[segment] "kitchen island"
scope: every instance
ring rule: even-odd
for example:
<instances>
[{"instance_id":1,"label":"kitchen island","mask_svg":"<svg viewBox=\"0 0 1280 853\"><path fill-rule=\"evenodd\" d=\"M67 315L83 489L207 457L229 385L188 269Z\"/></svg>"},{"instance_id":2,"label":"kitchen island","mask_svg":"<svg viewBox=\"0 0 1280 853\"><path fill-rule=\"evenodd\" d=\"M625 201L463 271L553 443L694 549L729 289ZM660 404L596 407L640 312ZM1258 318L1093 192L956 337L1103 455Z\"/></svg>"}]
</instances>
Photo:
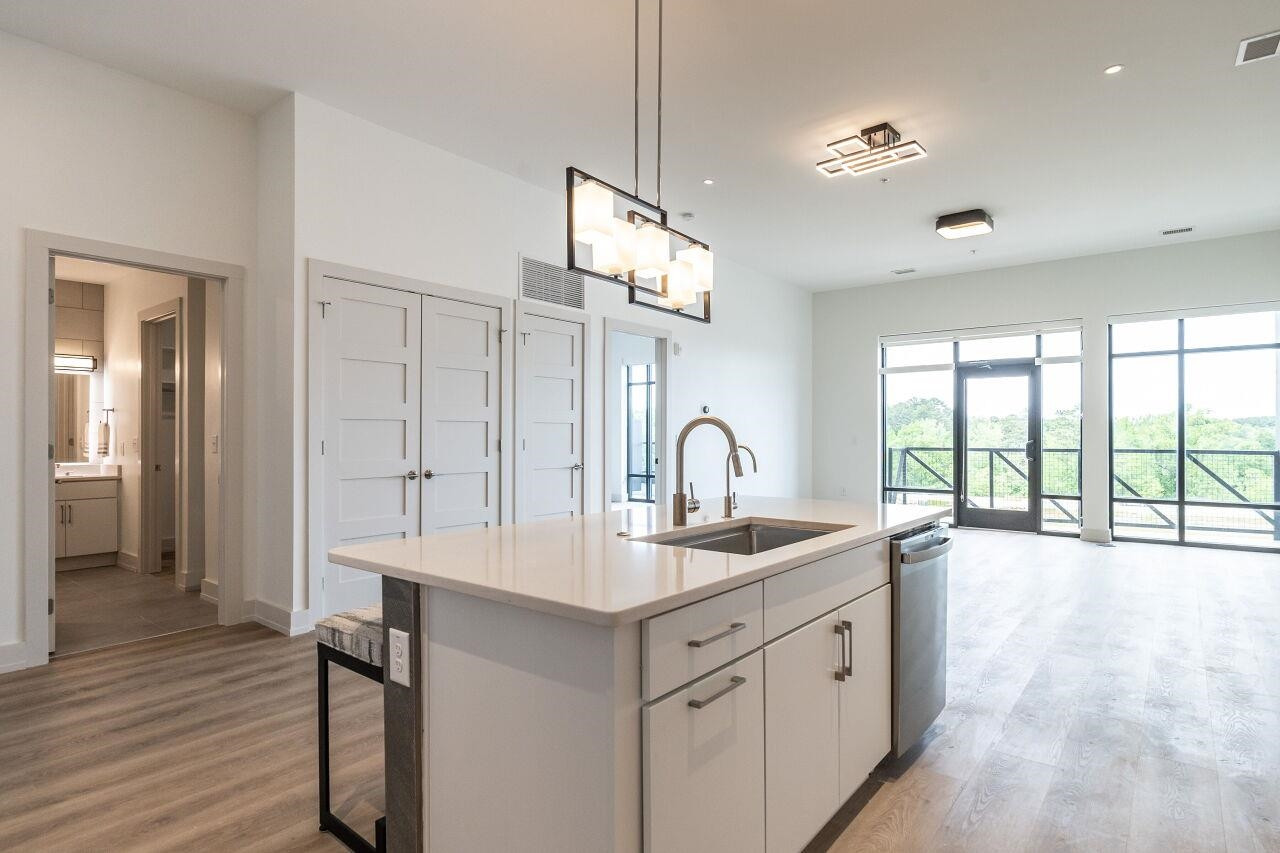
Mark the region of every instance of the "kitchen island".
<instances>
[{"instance_id":1,"label":"kitchen island","mask_svg":"<svg viewBox=\"0 0 1280 853\"><path fill-rule=\"evenodd\" d=\"M392 851L792 851L803 847L891 749L889 537L930 524L948 512L940 508L745 497L735 519L722 519L718 500L677 529L662 506L333 549L332 562L383 575L387 839ZM666 544L698 533L701 543Z\"/></svg>"}]
</instances>

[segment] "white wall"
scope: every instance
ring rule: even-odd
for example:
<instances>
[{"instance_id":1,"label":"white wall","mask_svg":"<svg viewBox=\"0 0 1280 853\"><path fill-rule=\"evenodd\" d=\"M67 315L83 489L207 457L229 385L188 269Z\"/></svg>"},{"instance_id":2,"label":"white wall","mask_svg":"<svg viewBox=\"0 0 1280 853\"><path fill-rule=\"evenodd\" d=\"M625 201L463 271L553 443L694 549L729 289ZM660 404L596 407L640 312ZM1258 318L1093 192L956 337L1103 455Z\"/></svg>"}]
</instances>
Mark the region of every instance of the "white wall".
<instances>
[{"instance_id":1,"label":"white wall","mask_svg":"<svg viewBox=\"0 0 1280 853\"><path fill-rule=\"evenodd\" d=\"M295 147L293 371L294 429L292 608L307 607L305 529L305 419L306 258L320 259L512 298L518 296L518 256L524 255L559 264L564 263L564 197L298 95L292 97ZM587 310L597 318L607 315L671 329L684 354L671 360L671 454L675 431L705 403L728 420L761 457L761 474L740 484L742 493L794 495L810 491L810 295L718 257L713 323L709 326L627 305L625 289L593 280L588 283ZM699 483L700 496L722 494L724 439L705 430L689 441L689 475ZM602 322L592 324L590 364L595 401L588 419L588 470L597 472L603 463ZM602 477L588 476L588 506L603 506ZM278 591L284 578L274 575L262 588Z\"/></svg>"},{"instance_id":2,"label":"white wall","mask_svg":"<svg viewBox=\"0 0 1280 853\"><path fill-rule=\"evenodd\" d=\"M1093 535L1108 527L1108 464L1107 320L1108 315L1280 300L1280 232L1273 232L1188 243L973 273L816 294L813 305L815 370L814 441L815 496L825 498L846 494L856 500L877 500L879 479L879 429L878 336L1076 318L1084 320L1083 510L1085 530Z\"/></svg>"},{"instance_id":3,"label":"white wall","mask_svg":"<svg viewBox=\"0 0 1280 853\"><path fill-rule=\"evenodd\" d=\"M32 228L252 267L254 242L254 126L250 117L0 32L0 103L5 129L0 138L0 186L4 186L4 202L0 206L0 400L11 401L0 414L0 502L12 507L21 504L22 427L24 311L24 229ZM0 514L0 669L24 658L24 546L37 553L45 543L22 543L19 514Z\"/></svg>"}]
</instances>

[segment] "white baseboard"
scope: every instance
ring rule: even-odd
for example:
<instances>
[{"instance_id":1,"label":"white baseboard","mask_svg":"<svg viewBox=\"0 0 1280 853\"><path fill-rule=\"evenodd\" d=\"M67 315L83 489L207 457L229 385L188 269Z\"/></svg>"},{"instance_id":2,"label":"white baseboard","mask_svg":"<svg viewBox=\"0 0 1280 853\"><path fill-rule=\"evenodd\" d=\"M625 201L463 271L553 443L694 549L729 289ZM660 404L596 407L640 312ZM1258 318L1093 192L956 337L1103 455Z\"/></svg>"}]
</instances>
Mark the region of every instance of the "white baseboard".
<instances>
[{"instance_id":1,"label":"white baseboard","mask_svg":"<svg viewBox=\"0 0 1280 853\"><path fill-rule=\"evenodd\" d=\"M1080 537L1082 541L1104 544L1112 542L1112 532L1108 529L1101 529L1081 528Z\"/></svg>"},{"instance_id":2,"label":"white baseboard","mask_svg":"<svg viewBox=\"0 0 1280 853\"><path fill-rule=\"evenodd\" d=\"M121 550L116 553L116 565L136 573L140 572L140 561L138 555Z\"/></svg>"},{"instance_id":3,"label":"white baseboard","mask_svg":"<svg viewBox=\"0 0 1280 853\"><path fill-rule=\"evenodd\" d=\"M217 604L219 600L218 581L207 578L202 578L200 584L201 598L210 603Z\"/></svg>"},{"instance_id":4,"label":"white baseboard","mask_svg":"<svg viewBox=\"0 0 1280 853\"><path fill-rule=\"evenodd\" d=\"M291 611L257 599L253 604L252 620L287 636L295 636L306 633L314 627L309 610L297 610Z\"/></svg>"},{"instance_id":5,"label":"white baseboard","mask_svg":"<svg viewBox=\"0 0 1280 853\"><path fill-rule=\"evenodd\" d=\"M29 665L27 658L27 651L26 644L22 642L10 642L0 646L0 674L25 668Z\"/></svg>"}]
</instances>

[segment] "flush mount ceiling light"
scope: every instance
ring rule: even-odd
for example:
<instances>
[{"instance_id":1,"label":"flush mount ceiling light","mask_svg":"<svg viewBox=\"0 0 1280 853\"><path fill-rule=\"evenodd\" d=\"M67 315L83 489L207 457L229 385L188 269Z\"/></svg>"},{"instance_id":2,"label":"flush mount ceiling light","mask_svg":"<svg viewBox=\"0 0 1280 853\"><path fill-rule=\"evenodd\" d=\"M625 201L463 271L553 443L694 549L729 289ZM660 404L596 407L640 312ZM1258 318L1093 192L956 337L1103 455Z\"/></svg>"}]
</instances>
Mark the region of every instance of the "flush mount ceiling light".
<instances>
[{"instance_id":1,"label":"flush mount ceiling light","mask_svg":"<svg viewBox=\"0 0 1280 853\"><path fill-rule=\"evenodd\" d=\"M902 142L900 133L890 124L884 123L863 129L860 134L829 143L826 149L835 156L816 164L817 171L829 178L842 174L857 175L875 171L926 157L928 152L916 141Z\"/></svg>"},{"instance_id":2,"label":"flush mount ceiling light","mask_svg":"<svg viewBox=\"0 0 1280 853\"><path fill-rule=\"evenodd\" d=\"M967 211L945 215L938 218L936 222L936 229L937 233L947 239L955 239L992 233L994 224L991 216L981 209Z\"/></svg>"},{"instance_id":3,"label":"flush mount ceiling light","mask_svg":"<svg viewBox=\"0 0 1280 853\"><path fill-rule=\"evenodd\" d=\"M657 0L656 200L652 203L639 196L639 0L634 0L635 23L633 60L635 69L633 142L634 190L631 194L571 166L566 169L567 213L567 269L629 288L629 303L709 323L714 274L714 257L708 244L668 227L668 213L662 206L662 132L663 0ZM704 185L714 185L713 178L704 178Z\"/></svg>"},{"instance_id":4,"label":"flush mount ceiling light","mask_svg":"<svg viewBox=\"0 0 1280 853\"><path fill-rule=\"evenodd\" d=\"M54 354L54 367L55 373L65 373L79 374L96 372L97 366L97 359L93 356L66 354Z\"/></svg>"}]
</instances>

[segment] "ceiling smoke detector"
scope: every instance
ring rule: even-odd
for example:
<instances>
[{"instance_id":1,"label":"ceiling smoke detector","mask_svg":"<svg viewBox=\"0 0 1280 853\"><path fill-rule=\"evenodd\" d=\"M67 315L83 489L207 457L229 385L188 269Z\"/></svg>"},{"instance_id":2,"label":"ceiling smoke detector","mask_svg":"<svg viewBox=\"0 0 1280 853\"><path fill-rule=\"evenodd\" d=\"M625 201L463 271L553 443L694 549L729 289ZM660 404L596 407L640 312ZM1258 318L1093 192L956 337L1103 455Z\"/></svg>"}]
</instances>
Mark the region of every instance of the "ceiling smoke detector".
<instances>
[{"instance_id":1,"label":"ceiling smoke detector","mask_svg":"<svg viewBox=\"0 0 1280 853\"><path fill-rule=\"evenodd\" d=\"M1235 65L1239 66L1280 56L1280 31L1253 37L1242 40L1239 46Z\"/></svg>"},{"instance_id":2,"label":"ceiling smoke detector","mask_svg":"<svg viewBox=\"0 0 1280 853\"><path fill-rule=\"evenodd\" d=\"M936 220L935 227L938 234L947 239L956 239L992 233L994 229L994 223L992 218L985 210L979 209L944 215Z\"/></svg>"}]
</instances>

